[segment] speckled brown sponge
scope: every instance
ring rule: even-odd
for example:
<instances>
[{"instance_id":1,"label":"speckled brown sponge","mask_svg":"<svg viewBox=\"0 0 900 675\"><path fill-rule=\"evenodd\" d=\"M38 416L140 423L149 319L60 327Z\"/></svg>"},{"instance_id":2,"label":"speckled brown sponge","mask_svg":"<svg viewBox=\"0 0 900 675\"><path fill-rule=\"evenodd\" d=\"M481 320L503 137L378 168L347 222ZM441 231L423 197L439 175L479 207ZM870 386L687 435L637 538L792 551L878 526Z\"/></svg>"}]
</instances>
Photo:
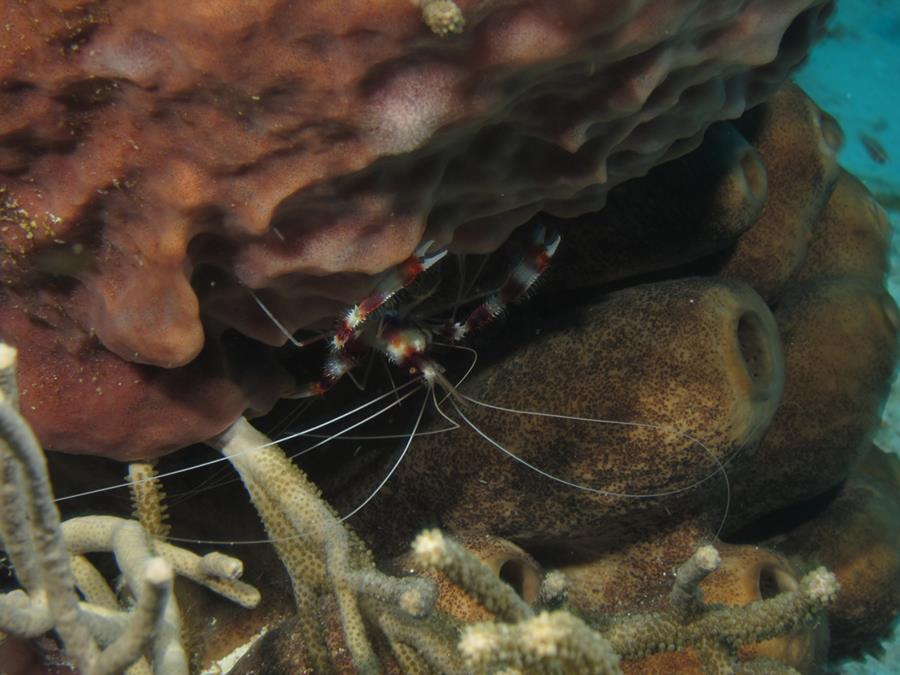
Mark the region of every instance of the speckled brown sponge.
<instances>
[{"instance_id":1,"label":"speckled brown sponge","mask_svg":"<svg viewBox=\"0 0 900 675\"><path fill-rule=\"evenodd\" d=\"M725 508L723 481L716 468L757 444L774 416L781 395L784 375L781 345L772 314L757 293L738 281L690 278L632 287L604 297L591 306L542 323L540 336L469 379L462 390L469 399L442 405L451 417L470 420L480 431L465 426L448 437L440 434L419 437L390 482L372 502L376 505L355 515L354 525L367 534L384 532L383 541L407 541L410 532L393 532L391 528L415 530L430 518L450 529L494 534L532 545L579 541L601 547L621 544L662 522L676 523L699 516L709 525L720 522ZM529 324L511 316L506 335L529 334ZM382 517L385 507L416 515L405 519ZM532 466L528 468L497 449L485 436ZM634 498L664 492L665 499ZM607 424L601 420L620 420L627 424ZM515 413L536 410L548 415ZM548 473L569 485L548 479Z\"/></svg>"},{"instance_id":2,"label":"speckled brown sponge","mask_svg":"<svg viewBox=\"0 0 900 675\"><path fill-rule=\"evenodd\" d=\"M19 314L64 336L51 372L75 372L84 349L102 348L126 361L168 368L185 366L201 353L213 321L270 344L284 340L246 292L253 287L290 331L334 314L342 305L359 299L373 275L405 258L424 237L462 252L491 251L538 211L569 217L601 208L609 188L696 147L709 123L737 116L769 94L805 54L832 5L824 0L618 0L594 4L575 0L458 1L466 28L437 36L411 0L350 0L177 2L162 0L31 3L3 0L0 42L0 279L4 283L0 331L22 351L39 348ZM52 362L41 351L22 360L23 406L40 435L55 445L65 419L68 449L117 456L124 452L97 425L131 425L116 407L91 400L91 418L76 425L27 393L44 376L26 364ZM148 398L174 397L210 420L193 434L196 441L234 420L204 396L203 368L174 390L146 392ZM91 394L61 387L57 407L70 412ZM131 454L155 455L172 446L146 442ZM151 423L165 426L165 407Z\"/></svg>"}]
</instances>

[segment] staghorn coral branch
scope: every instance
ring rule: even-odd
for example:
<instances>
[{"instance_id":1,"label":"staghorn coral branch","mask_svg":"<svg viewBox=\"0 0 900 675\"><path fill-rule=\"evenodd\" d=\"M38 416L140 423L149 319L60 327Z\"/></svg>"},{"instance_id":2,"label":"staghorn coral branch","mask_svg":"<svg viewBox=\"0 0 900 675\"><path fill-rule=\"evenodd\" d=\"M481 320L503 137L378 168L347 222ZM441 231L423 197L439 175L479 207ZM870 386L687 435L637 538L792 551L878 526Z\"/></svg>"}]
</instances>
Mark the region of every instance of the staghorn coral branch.
<instances>
[{"instance_id":1,"label":"staghorn coral branch","mask_svg":"<svg viewBox=\"0 0 900 675\"><path fill-rule=\"evenodd\" d=\"M243 570L240 560L216 552L201 556L162 541L152 541L137 522L113 516L84 516L70 519L62 524L63 532L68 550L72 553L72 562L79 588L92 602L108 606L110 601L116 602L111 590L99 574L80 554L90 552L114 552L130 586L134 581L135 570L145 563L153 552L166 561L178 575L188 578L242 606L253 609L260 601L259 590L238 580ZM160 653L172 669L180 668L183 655L179 639L178 644L159 645ZM173 603L163 632L167 633L171 642L180 631L180 619L177 615L177 606ZM107 586L105 592L99 587L100 583Z\"/></svg>"},{"instance_id":2,"label":"staghorn coral branch","mask_svg":"<svg viewBox=\"0 0 900 675\"><path fill-rule=\"evenodd\" d=\"M420 618L429 614L436 598L436 589L433 583L421 577L394 577L386 575L374 569L365 569L358 571L350 571L347 576L348 581L352 588L359 594L378 599L389 606L394 606L400 609L409 616Z\"/></svg>"},{"instance_id":3,"label":"staghorn coral branch","mask_svg":"<svg viewBox=\"0 0 900 675\"><path fill-rule=\"evenodd\" d=\"M227 456L242 479L291 579L300 620L308 637L305 643L316 671L328 672L332 670L317 616L316 595L328 586L328 573L314 533L309 530L321 530L317 523L323 520L337 521L336 517L318 497L318 491L304 478L287 488L290 483L285 480L294 465L283 457L279 458L280 450L272 450L272 442L242 418L222 435L209 442ZM268 471L277 474L275 482L270 484L266 481ZM354 658L367 658L362 652L350 650ZM299 539L298 534L307 540Z\"/></svg>"},{"instance_id":4,"label":"staghorn coral branch","mask_svg":"<svg viewBox=\"0 0 900 675\"><path fill-rule=\"evenodd\" d=\"M24 479L19 465L12 456L0 450L0 541L15 570L18 580L30 594L43 594L43 583L42 574L34 548L34 544L31 535L31 527L24 493L21 489Z\"/></svg>"},{"instance_id":5,"label":"staghorn coral branch","mask_svg":"<svg viewBox=\"0 0 900 675\"><path fill-rule=\"evenodd\" d=\"M0 631L25 638L31 638L40 636L53 628L52 618L45 605L32 603L27 594L20 590L16 590L0 596Z\"/></svg>"},{"instance_id":6,"label":"staghorn coral branch","mask_svg":"<svg viewBox=\"0 0 900 675\"><path fill-rule=\"evenodd\" d=\"M81 555L72 555L69 560L75 582L78 589L87 602L113 610L118 609L118 602L114 592L100 572L96 568L87 558Z\"/></svg>"},{"instance_id":7,"label":"staghorn coral branch","mask_svg":"<svg viewBox=\"0 0 900 675\"><path fill-rule=\"evenodd\" d=\"M162 565L149 566L144 576L144 586L135 610L129 613L83 602L79 603L80 617L98 644L106 648L99 653L98 659L86 673L90 675L101 673L119 673L133 664L140 663L143 652L157 631L157 622L154 617L162 614L171 586L171 569L165 561L157 559ZM23 638L34 638L53 630L55 625L53 616L46 604L33 602L23 591L14 591L0 597L0 629ZM143 666L134 666L128 670L129 674L149 671L145 662Z\"/></svg>"},{"instance_id":8,"label":"staghorn coral branch","mask_svg":"<svg viewBox=\"0 0 900 675\"><path fill-rule=\"evenodd\" d=\"M136 607L129 615L128 623L125 629L115 641L101 653L92 671L92 675L113 675L120 673L138 660L143 652L153 640L155 635L165 632L162 625L167 607L171 605L169 598L172 590L173 574L171 567L164 559L156 557L149 560L144 566L142 584Z\"/></svg>"},{"instance_id":9,"label":"staghorn coral branch","mask_svg":"<svg viewBox=\"0 0 900 675\"><path fill-rule=\"evenodd\" d=\"M87 602L80 605L82 611L88 611L87 603L107 609L118 614L119 604L114 592L100 572L96 568L87 558L81 555L71 555L70 563L77 588ZM146 659L142 656L126 670L127 675L150 675L152 671ZM94 627L91 632L102 646L112 642L115 638L103 638ZM118 626L113 629L112 635L119 635L125 628ZM125 618L123 614L122 623L124 624Z\"/></svg>"},{"instance_id":10,"label":"staghorn coral branch","mask_svg":"<svg viewBox=\"0 0 900 675\"><path fill-rule=\"evenodd\" d=\"M701 612L704 607L699 584L711 573L720 567L721 559L717 550L712 545L703 545L687 561L680 566L676 573L676 580L669 597L669 601L672 613L677 620L684 623Z\"/></svg>"},{"instance_id":11,"label":"staghorn coral branch","mask_svg":"<svg viewBox=\"0 0 900 675\"><path fill-rule=\"evenodd\" d=\"M0 401L4 401L14 409L18 409L18 391L16 377L17 350L10 345L0 342Z\"/></svg>"},{"instance_id":12,"label":"staghorn coral branch","mask_svg":"<svg viewBox=\"0 0 900 675\"><path fill-rule=\"evenodd\" d=\"M167 515L164 500L165 495L160 483L156 477L157 473L154 464L147 462L131 462L128 469L128 479L134 510L134 517L139 521L146 532L154 538L164 538L169 535L170 527L166 521Z\"/></svg>"},{"instance_id":13,"label":"staghorn coral branch","mask_svg":"<svg viewBox=\"0 0 900 675\"><path fill-rule=\"evenodd\" d=\"M24 481L19 463L8 453L0 450L0 533L0 541L13 565L20 583L30 592L35 593L43 592L43 584L40 570L36 560L28 519L28 507L25 502L25 493L19 490ZM0 341L0 402L9 405L11 409L18 410L18 391L16 381L16 371L17 349Z\"/></svg>"},{"instance_id":14,"label":"staghorn coral branch","mask_svg":"<svg viewBox=\"0 0 900 675\"><path fill-rule=\"evenodd\" d=\"M94 551L112 551L130 589L137 595L143 584L145 569L154 554L150 538L138 522L110 516L89 516L67 520L62 526L67 548L73 555ZM157 624L152 642L154 667L157 671L177 675L188 672L187 656L181 643L181 619L177 604L172 594L167 594L164 610L165 620Z\"/></svg>"},{"instance_id":15,"label":"staghorn coral branch","mask_svg":"<svg viewBox=\"0 0 900 675\"><path fill-rule=\"evenodd\" d=\"M447 675L462 675L467 672L460 654L452 640L447 638L439 626L423 626L422 621L414 620L395 612L384 612L378 618L378 623L387 638L404 673L437 672Z\"/></svg>"},{"instance_id":16,"label":"staghorn coral branch","mask_svg":"<svg viewBox=\"0 0 900 675\"><path fill-rule=\"evenodd\" d=\"M518 669L531 673L558 672L575 672L596 675L621 673L618 657L607 640L578 618L566 611L560 611L546 612L515 624L493 622L476 624L465 629L459 644L459 648L471 669L476 672L492 672L503 667Z\"/></svg>"},{"instance_id":17,"label":"staghorn coral branch","mask_svg":"<svg viewBox=\"0 0 900 675\"><path fill-rule=\"evenodd\" d=\"M69 560L78 590L87 601L97 607L101 607L121 616L121 626L116 626L102 634L95 626L91 632L102 646L112 644L117 637L107 637L106 633L112 636L121 636L125 629L125 615L118 611L119 605L115 593L102 575L88 559L81 555L72 555ZM126 675L151 675L152 669L143 654L125 670ZM89 611L85 603L81 603L82 611ZM144 652L144 644L139 651ZM155 625L150 628L155 629Z\"/></svg>"},{"instance_id":18,"label":"staghorn coral branch","mask_svg":"<svg viewBox=\"0 0 900 675\"><path fill-rule=\"evenodd\" d=\"M734 675L734 670L733 664L734 660L731 651L726 648L722 645L712 640L703 640L693 646L696 652L702 665L702 670L705 675Z\"/></svg>"},{"instance_id":19,"label":"staghorn coral branch","mask_svg":"<svg viewBox=\"0 0 900 675\"><path fill-rule=\"evenodd\" d=\"M306 547L293 545L296 534L291 524L276 502L249 473L242 476L243 481L278 554L290 577L294 594L298 620L306 637L304 644L315 671L326 673L332 670L318 615L315 595L328 585L324 562ZM236 434L233 438L215 440L237 445L241 442L241 436Z\"/></svg>"},{"instance_id":20,"label":"staghorn coral branch","mask_svg":"<svg viewBox=\"0 0 900 675\"><path fill-rule=\"evenodd\" d=\"M770 599L757 601L742 607L716 607L693 625L695 635L707 632L721 642L733 648L746 644L757 642L790 632L811 621L836 598L839 588L836 576L822 566L802 577L798 590L780 594Z\"/></svg>"},{"instance_id":21,"label":"staghorn coral branch","mask_svg":"<svg viewBox=\"0 0 900 675\"><path fill-rule=\"evenodd\" d=\"M836 597L838 586L835 576L823 568L818 568L801 579L799 589L784 593L770 599L754 602L742 607L707 606L697 618L689 623L682 624L670 614L652 613L631 616L613 623L604 633L619 655L627 659L641 658L662 651L681 649L711 641L732 649L789 632L810 621Z\"/></svg>"},{"instance_id":22,"label":"staghorn coral branch","mask_svg":"<svg viewBox=\"0 0 900 675\"><path fill-rule=\"evenodd\" d=\"M81 621L77 598L60 525L59 514L54 504L43 453L31 429L14 408L4 401L0 405L0 456L4 464L11 462L18 464L20 482L14 487L27 497L16 506L26 506L28 514L12 514L3 531L8 534L13 528L27 527L32 530L34 554L40 562L43 572L41 576L47 596L47 602L54 619L54 625L62 640L69 655L83 671L89 672L98 655L98 647L85 624ZM12 537L20 541L25 535L20 528ZM35 564L25 564L31 575L36 569Z\"/></svg>"},{"instance_id":23,"label":"staghorn coral branch","mask_svg":"<svg viewBox=\"0 0 900 675\"><path fill-rule=\"evenodd\" d=\"M308 629L307 646L318 670L331 670L329 660L319 636L315 596L320 593L330 593L337 599L345 641L356 668L362 672L379 672L379 665L368 636L359 598L364 597L414 616L423 616L429 612L434 599L434 587L424 579L395 579L378 571L361 542L339 519L304 473L289 460L278 446L242 418L223 434L208 442L229 459L242 478L291 578L301 620Z\"/></svg>"},{"instance_id":24,"label":"staghorn coral branch","mask_svg":"<svg viewBox=\"0 0 900 675\"><path fill-rule=\"evenodd\" d=\"M533 611L512 588L504 583L498 583L498 578L489 568L453 540L444 536L440 530L431 529L421 532L413 543L412 547L415 558L422 566L438 570L484 605L487 609L503 620L517 621L533 617Z\"/></svg>"},{"instance_id":25,"label":"staghorn coral branch","mask_svg":"<svg viewBox=\"0 0 900 675\"><path fill-rule=\"evenodd\" d=\"M54 628L54 619L46 604L33 601L20 589L0 596L0 630L27 639L41 636ZM82 613L81 618L87 625L91 634L101 646L111 644L124 630L128 618L125 612L87 603L82 601L78 606Z\"/></svg>"},{"instance_id":26,"label":"staghorn coral branch","mask_svg":"<svg viewBox=\"0 0 900 675\"><path fill-rule=\"evenodd\" d=\"M235 558L214 552L201 557L189 551L164 542L155 542L154 547L157 553L172 565L178 575L189 579L246 608L254 608L260 603L259 589L239 580L243 571L241 562Z\"/></svg>"}]
</instances>

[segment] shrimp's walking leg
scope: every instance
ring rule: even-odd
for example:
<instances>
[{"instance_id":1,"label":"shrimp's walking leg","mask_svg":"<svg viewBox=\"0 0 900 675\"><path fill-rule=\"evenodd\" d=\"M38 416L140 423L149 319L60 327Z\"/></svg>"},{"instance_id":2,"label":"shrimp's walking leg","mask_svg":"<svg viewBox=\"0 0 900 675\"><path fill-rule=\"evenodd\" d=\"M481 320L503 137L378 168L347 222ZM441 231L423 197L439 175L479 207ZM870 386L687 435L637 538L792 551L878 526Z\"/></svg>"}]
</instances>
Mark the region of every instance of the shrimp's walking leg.
<instances>
[{"instance_id":1,"label":"shrimp's walking leg","mask_svg":"<svg viewBox=\"0 0 900 675\"><path fill-rule=\"evenodd\" d=\"M347 374L356 364L355 358L343 351L336 351L330 355L326 361L322 375L317 379L300 386L291 393L284 395L284 398L296 399L313 397L323 395Z\"/></svg>"}]
</instances>

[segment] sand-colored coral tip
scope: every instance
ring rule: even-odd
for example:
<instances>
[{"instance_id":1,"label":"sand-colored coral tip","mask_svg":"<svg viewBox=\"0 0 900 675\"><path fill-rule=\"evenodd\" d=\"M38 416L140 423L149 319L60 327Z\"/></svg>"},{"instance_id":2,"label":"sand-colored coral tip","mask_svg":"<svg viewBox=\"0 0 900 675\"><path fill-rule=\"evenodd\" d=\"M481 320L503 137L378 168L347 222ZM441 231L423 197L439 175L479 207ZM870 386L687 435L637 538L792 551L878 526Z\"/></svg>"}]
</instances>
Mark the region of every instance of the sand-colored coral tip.
<instances>
[{"instance_id":1,"label":"sand-colored coral tip","mask_svg":"<svg viewBox=\"0 0 900 675\"><path fill-rule=\"evenodd\" d=\"M15 364L17 356L17 352L16 348L4 342L0 342L0 369L6 369L11 368Z\"/></svg>"},{"instance_id":2,"label":"sand-colored coral tip","mask_svg":"<svg viewBox=\"0 0 900 675\"><path fill-rule=\"evenodd\" d=\"M0 402L5 402L14 407L18 407L18 390L16 381L17 352L16 348L4 342L0 341Z\"/></svg>"},{"instance_id":3,"label":"sand-colored coral tip","mask_svg":"<svg viewBox=\"0 0 900 675\"><path fill-rule=\"evenodd\" d=\"M441 531L436 529L430 529L424 531L417 536L413 543L412 548L416 557L422 564L431 565L439 565L444 561L447 555L445 540Z\"/></svg>"},{"instance_id":4,"label":"sand-colored coral tip","mask_svg":"<svg viewBox=\"0 0 900 675\"><path fill-rule=\"evenodd\" d=\"M719 566L721 562L721 558L716 548L710 545L704 545L697 550L693 557L699 567L705 571L710 572L715 571Z\"/></svg>"},{"instance_id":5,"label":"sand-colored coral tip","mask_svg":"<svg viewBox=\"0 0 900 675\"><path fill-rule=\"evenodd\" d=\"M480 661L495 651L499 643L496 635L487 624L476 624L465 629L458 645L460 652L468 659L474 662Z\"/></svg>"},{"instance_id":6,"label":"sand-colored coral tip","mask_svg":"<svg viewBox=\"0 0 900 675\"><path fill-rule=\"evenodd\" d=\"M840 586L835 575L823 567L819 567L808 574L805 578L806 584L810 597L824 604L832 602L836 597L840 589Z\"/></svg>"},{"instance_id":7,"label":"sand-colored coral tip","mask_svg":"<svg viewBox=\"0 0 900 675\"><path fill-rule=\"evenodd\" d=\"M465 19L459 7L451 0L420 0L423 21L435 34L441 37L448 37L449 35L462 33L465 23Z\"/></svg>"},{"instance_id":8,"label":"sand-colored coral tip","mask_svg":"<svg viewBox=\"0 0 900 675\"><path fill-rule=\"evenodd\" d=\"M160 588L164 587L172 581L174 575L171 565L164 559L160 557L153 557L147 563L144 572L144 577L146 582L152 585Z\"/></svg>"}]
</instances>

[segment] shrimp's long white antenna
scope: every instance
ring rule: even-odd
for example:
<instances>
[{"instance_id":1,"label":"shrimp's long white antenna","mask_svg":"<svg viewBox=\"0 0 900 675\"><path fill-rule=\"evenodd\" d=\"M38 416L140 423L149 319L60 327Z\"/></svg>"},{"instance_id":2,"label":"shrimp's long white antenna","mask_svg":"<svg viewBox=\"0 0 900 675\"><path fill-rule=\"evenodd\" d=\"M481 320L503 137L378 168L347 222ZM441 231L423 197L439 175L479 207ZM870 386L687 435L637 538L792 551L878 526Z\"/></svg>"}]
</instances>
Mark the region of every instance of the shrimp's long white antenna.
<instances>
[{"instance_id":1,"label":"shrimp's long white antenna","mask_svg":"<svg viewBox=\"0 0 900 675\"><path fill-rule=\"evenodd\" d=\"M459 278L459 282L457 290L456 299L452 311L450 319L451 322L455 320L457 310L461 306L466 287L466 256L462 255L456 256L457 264L457 273Z\"/></svg>"},{"instance_id":2,"label":"shrimp's long white antenna","mask_svg":"<svg viewBox=\"0 0 900 675\"><path fill-rule=\"evenodd\" d=\"M226 546L263 544L273 542L288 541L305 537L304 533L276 539L248 540L206 540L171 537L166 537L167 540L193 544ZM338 437L343 433L363 424L400 403L395 400L382 409L327 438L312 446L290 456L289 459L310 451ZM416 424L400 458L390 472L371 495L360 506L340 520L347 519L368 503L388 480L407 451L422 418L425 406L423 402ZM412 391L406 393L400 400L406 399L420 389L416 388ZM272 442L250 450L255 450L276 443ZM409 382L420 383L423 378L418 378Z\"/></svg>"},{"instance_id":3,"label":"shrimp's long white antenna","mask_svg":"<svg viewBox=\"0 0 900 675\"><path fill-rule=\"evenodd\" d=\"M383 414L392 408L399 405L402 401L416 393L417 389L413 389L386 406L369 415L363 419L352 424L331 435L312 436L320 439L318 442L293 454L288 456L288 459L292 459L318 448L338 438L342 438L346 440L352 440L352 437L347 437L345 433ZM240 482L241 478L229 478L231 479L217 482L213 485L208 485L182 493L186 497L192 496L206 491L236 482ZM397 437L406 438L405 434ZM303 435L306 437L311 435Z\"/></svg>"},{"instance_id":4,"label":"shrimp's long white antenna","mask_svg":"<svg viewBox=\"0 0 900 675\"><path fill-rule=\"evenodd\" d=\"M191 471L208 466L230 461L227 457L222 457L190 466L161 473L151 478L143 479L133 482L125 482L56 498L54 502L60 502L113 490L127 488L151 480L155 480ZM234 456L255 451L309 434L356 413L376 403L385 398L394 394L393 390L381 395L337 416L306 429L253 448L248 448L237 453ZM420 381L413 379L399 386L396 391L400 391Z\"/></svg>"},{"instance_id":5,"label":"shrimp's long white antenna","mask_svg":"<svg viewBox=\"0 0 900 675\"><path fill-rule=\"evenodd\" d=\"M439 403L435 398L435 407L438 412L451 426L417 432L419 436L431 436L453 431L460 428L460 424L445 413L440 406L452 393L458 387L469 377L476 365L478 356L477 351L467 346L438 342L434 342L435 345L471 353L474 359L454 386L445 380L441 383L446 392L444 396ZM408 434L350 435L342 434L341 437L345 440L391 440L403 438L407 438ZM326 436L311 433L305 435L314 438L326 438ZM432 399L436 396L434 388L432 388ZM435 378L440 374L435 373ZM395 387L394 392L399 389Z\"/></svg>"},{"instance_id":6,"label":"shrimp's long white antenna","mask_svg":"<svg viewBox=\"0 0 900 675\"><path fill-rule=\"evenodd\" d=\"M310 398L297 404L297 406L285 415L273 428L271 432L272 436L276 436L295 423L313 404L316 399Z\"/></svg>"},{"instance_id":7,"label":"shrimp's long white antenna","mask_svg":"<svg viewBox=\"0 0 900 675\"><path fill-rule=\"evenodd\" d=\"M346 375L351 381L355 387L359 391L365 391L365 384L359 381L353 374L352 370L348 370Z\"/></svg>"},{"instance_id":8,"label":"shrimp's long white antenna","mask_svg":"<svg viewBox=\"0 0 900 675\"><path fill-rule=\"evenodd\" d=\"M387 473L366 499L352 510L341 518L342 522L350 518L361 510L375 497L394 474L410 449L413 440L416 436L423 417L428 400L428 396L426 394L414 425L400 454ZM456 392L456 388L447 381L436 368L430 369L431 377L447 389L447 397ZM428 389L436 409L451 425L452 430L459 428L459 424L447 416L440 407L436 398L434 385L430 384ZM477 352L471 350L475 357L469 368L456 385L459 386L472 370L477 359ZM404 397L411 395L412 391Z\"/></svg>"},{"instance_id":9,"label":"shrimp's long white antenna","mask_svg":"<svg viewBox=\"0 0 900 675\"><path fill-rule=\"evenodd\" d=\"M451 424L456 429L460 428L461 425L446 414L441 407L441 403L447 399L447 397L454 395L450 392L445 393L444 398L442 398L440 402L437 401L433 386L432 388L432 397L434 402L435 408L441 416Z\"/></svg>"},{"instance_id":10,"label":"shrimp's long white antenna","mask_svg":"<svg viewBox=\"0 0 900 675\"><path fill-rule=\"evenodd\" d=\"M446 392L440 403L444 402L447 397L452 395L452 390L462 385L470 375L476 366L478 357L477 351L467 346L440 342L433 342L434 345L471 353L473 359L465 372L455 384L442 383ZM435 406L440 415L449 422L450 426L417 432L419 436L429 436L436 435L459 429L461 424L451 418L441 409L439 404L435 400ZM375 440L394 440L408 437L407 433L401 434L388 434L354 435L341 434L341 439L348 440L370 441ZM307 433L304 437L319 438L331 438L324 435L318 435L314 433ZM391 390L396 392L400 389L396 386ZM432 389L432 397L435 398L435 393Z\"/></svg>"},{"instance_id":11,"label":"shrimp's long white antenna","mask_svg":"<svg viewBox=\"0 0 900 675\"><path fill-rule=\"evenodd\" d=\"M465 290L462 295L463 297L458 301L457 306L453 312L453 318L455 319L457 308L474 300L479 300L489 295L494 291L488 291L484 293L473 296L472 293L488 262L490 255L483 255L480 260L476 269L475 273L469 281Z\"/></svg>"},{"instance_id":12,"label":"shrimp's long white antenna","mask_svg":"<svg viewBox=\"0 0 900 675\"><path fill-rule=\"evenodd\" d=\"M289 456L292 459L305 454L339 437L343 437L344 433L358 427L375 418L383 414L390 409L399 405L402 401L416 393L417 389L413 389L389 404L364 418L341 430L331 435L320 440L316 443L304 449ZM420 382L422 378L418 378L410 382Z\"/></svg>"},{"instance_id":13,"label":"shrimp's long white antenna","mask_svg":"<svg viewBox=\"0 0 900 675\"><path fill-rule=\"evenodd\" d=\"M388 481L394 474L408 452L423 417L426 406L427 406L428 396L423 397L423 402L412 430L402 450L397 459L393 464L388 472L365 500L348 513L340 518L341 522L346 521L366 506L381 490ZM433 391L433 386L428 388Z\"/></svg>"},{"instance_id":14,"label":"shrimp's long white antenna","mask_svg":"<svg viewBox=\"0 0 900 675\"><path fill-rule=\"evenodd\" d=\"M321 336L309 341L298 341L276 317L272 311L264 304L260 297L256 294L254 290L248 287L247 289L254 301L285 337L289 340L291 344L299 348L305 347L320 339Z\"/></svg>"},{"instance_id":15,"label":"shrimp's long white antenna","mask_svg":"<svg viewBox=\"0 0 900 675\"><path fill-rule=\"evenodd\" d=\"M701 447L715 463L717 469L687 486L650 493L622 493L600 489L572 482L560 477L553 475L512 452L490 436L471 421L460 409L455 397L451 397L451 402L459 416L480 436L512 459L548 479L572 488L597 494L603 496L631 499L646 499L670 496L694 489L719 473L723 475L726 491L725 510L716 535L719 535L724 527L730 509L731 495L730 481L724 465L706 444L689 434L674 428L648 423L623 421L573 416L537 411L525 411L486 403L457 392L461 399L483 407L509 413L592 423L628 426L673 432Z\"/></svg>"},{"instance_id":16,"label":"shrimp's long white antenna","mask_svg":"<svg viewBox=\"0 0 900 675\"><path fill-rule=\"evenodd\" d=\"M396 384L395 386L393 375L390 368L387 364L387 360L381 359L380 361L385 370L387 374L388 379L395 391L396 391Z\"/></svg>"},{"instance_id":17,"label":"shrimp's long white antenna","mask_svg":"<svg viewBox=\"0 0 900 675\"><path fill-rule=\"evenodd\" d=\"M330 435L318 435L313 431L301 432L304 437L320 439L320 442L292 456L292 458L310 451L338 437L347 440L359 440L368 441L407 438L406 434L348 435L347 432L376 417L392 407L399 404L414 392L410 392L402 397L398 394L402 389L417 380L412 380L399 387L394 384L393 378L391 378L392 388L386 395L393 393L396 398L395 403L382 409L336 434ZM448 383L444 385L447 392L440 402L442 404L455 388L460 386L470 375L477 363L478 355L476 350L466 346L440 342L434 342L438 346L471 353L472 360L467 369L454 386ZM172 505L181 501L174 501L179 497L187 498L194 495L235 482L237 478L230 478L224 481L218 480L213 484L208 484L216 478L212 477L199 486L183 493L169 493L169 499ZM451 426L417 432L419 436L430 436L460 429L460 424L448 416L441 408L439 403L435 401L435 408ZM291 439L296 436L278 438L278 442ZM384 397L383 395L369 403L373 403ZM63 499L70 499L80 495L72 495ZM173 474L167 473L156 477L163 477ZM198 465L191 468L198 468L205 465ZM432 387L432 397L436 396ZM361 407L350 412L358 412ZM120 486L113 486L107 489L113 489Z\"/></svg>"}]
</instances>

